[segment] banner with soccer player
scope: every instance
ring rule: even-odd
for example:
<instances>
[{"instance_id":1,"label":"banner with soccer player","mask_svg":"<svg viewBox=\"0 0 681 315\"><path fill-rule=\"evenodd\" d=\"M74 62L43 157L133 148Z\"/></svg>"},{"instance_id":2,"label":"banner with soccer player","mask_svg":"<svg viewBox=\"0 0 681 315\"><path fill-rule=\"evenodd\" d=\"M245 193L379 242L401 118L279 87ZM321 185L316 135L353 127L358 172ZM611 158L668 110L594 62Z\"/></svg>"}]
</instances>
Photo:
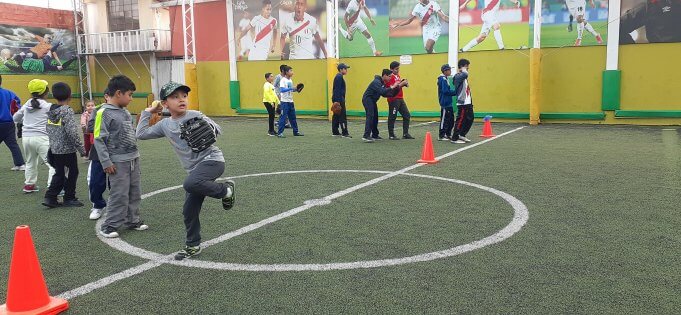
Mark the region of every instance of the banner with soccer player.
<instances>
[{"instance_id":1,"label":"banner with soccer player","mask_svg":"<svg viewBox=\"0 0 681 315\"><path fill-rule=\"evenodd\" d=\"M390 26L389 39L389 54L394 55L436 53L444 53L448 51L449 27L450 17L448 16L450 0L390 0L389 7L389 22Z\"/></svg>"},{"instance_id":2,"label":"banner with soccer player","mask_svg":"<svg viewBox=\"0 0 681 315\"><path fill-rule=\"evenodd\" d=\"M541 47L548 47L585 46L601 45L605 45L607 41L608 7L608 0L544 0L544 11L542 14ZM533 21L530 21L530 38L532 35ZM534 10L530 10L531 14Z\"/></svg>"},{"instance_id":3,"label":"banner with soccer player","mask_svg":"<svg viewBox=\"0 0 681 315\"><path fill-rule=\"evenodd\" d=\"M461 0L460 4L459 27L459 48L461 52L481 50L516 49L526 49L529 45L529 29L530 13L528 0Z\"/></svg>"},{"instance_id":4,"label":"banner with soccer player","mask_svg":"<svg viewBox=\"0 0 681 315\"><path fill-rule=\"evenodd\" d=\"M649 43L664 43L681 42L681 0L622 0L621 6L620 29L620 44Z\"/></svg>"},{"instance_id":5,"label":"banner with soccer player","mask_svg":"<svg viewBox=\"0 0 681 315\"><path fill-rule=\"evenodd\" d=\"M73 63L77 57L75 35L72 31L64 29L45 28L20 26L0 24L0 74L40 74L45 73L65 75L76 75L77 63Z\"/></svg>"},{"instance_id":6,"label":"banner with soccer player","mask_svg":"<svg viewBox=\"0 0 681 315\"><path fill-rule=\"evenodd\" d=\"M389 20L388 12L389 8L389 0L339 0L339 11L338 15L339 31L339 39L340 57L379 56L387 53L389 48L388 44Z\"/></svg>"}]
</instances>

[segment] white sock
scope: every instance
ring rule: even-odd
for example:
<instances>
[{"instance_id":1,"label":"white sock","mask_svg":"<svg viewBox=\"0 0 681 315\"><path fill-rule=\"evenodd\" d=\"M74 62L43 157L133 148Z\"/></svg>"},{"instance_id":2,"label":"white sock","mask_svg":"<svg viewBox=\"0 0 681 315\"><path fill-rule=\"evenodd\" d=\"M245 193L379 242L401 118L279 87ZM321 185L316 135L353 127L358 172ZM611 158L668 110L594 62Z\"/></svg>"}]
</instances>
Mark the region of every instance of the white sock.
<instances>
[{"instance_id":1,"label":"white sock","mask_svg":"<svg viewBox=\"0 0 681 315\"><path fill-rule=\"evenodd\" d=\"M371 49L374 54L376 53L376 49L375 42L373 38L374 37L369 37L367 40L368 43Z\"/></svg>"},{"instance_id":2,"label":"white sock","mask_svg":"<svg viewBox=\"0 0 681 315\"><path fill-rule=\"evenodd\" d=\"M500 49L504 49L504 45L502 35L500 30L494 30L494 36L496 40L497 44L499 48Z\"/></svg>"},{"instance_id":3,"label":"white sock","mask_svg":"<svg viewBox=\"0 0 681 315\"><path fill-rule=\"evenodd\" d=\"M476 38L474 38L467 44L463 47L462 51L466 52L467 51L468 51L477 45L478 43Z\"/></svg>"},{"instance_id":4,"label":"white sock","mask_svg":"<svg viewBox=\"0 0 681 315\"><path fill-rule=\"evenodd\" d=\"M585 21L584 23L585 25L586 30L590 32L592 35L597 36L598 34L594 29L592 26L592 25Z\"/></svg>"},{"instance_id":5,"label":"white sock","mask_svg":"<svg viewBox=\"0 0 681 315\"><path fill-rule=\"evenodd\" d=\"M346 31L341 27L339 27L339 29L343 36L344 37L349 40L349 33Z\"/></svg>"},{"instance_id":6,"label":"white sock","mask_svg":"<svg viewBox=\"0 0 681 315\"><path fill-rule=\"evenodd\" d=\"M577 39L582 39L584 28L585 28L584 23L577 23L578 29L578 35Z\"/></svg>"}]
</instances>

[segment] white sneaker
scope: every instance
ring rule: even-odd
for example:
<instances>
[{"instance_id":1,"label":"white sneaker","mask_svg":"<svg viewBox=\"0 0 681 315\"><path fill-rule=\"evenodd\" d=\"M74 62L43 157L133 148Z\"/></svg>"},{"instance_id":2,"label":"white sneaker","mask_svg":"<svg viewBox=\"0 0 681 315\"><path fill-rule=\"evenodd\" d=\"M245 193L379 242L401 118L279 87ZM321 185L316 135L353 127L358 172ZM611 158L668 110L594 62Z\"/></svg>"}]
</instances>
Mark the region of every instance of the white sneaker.
<instances>
[{"instance_id":1,"label":"white sneaker","mask_svg":"<svg viewBox=\"0 0 681 315\"><path fill-rule=\"evenodd\" d=\"M115 238L119 237L119 234L115 229L108 227L103 230L100 230L99 233L103 236L107 238Z\"/></svg>"},{"instance_id":2,"label":"white sneaker","mask_svg":"<svg viewBox=\"0 0 681 315\"><path fill-rule=\"evenodd\" d=\"M103 209L92 208L91 211L90 216L89 214L89 219L93 220L97 220L98 219L102 216L103 210Z\"/></svg>"},{"instance_id":3,"label":"white sneaker","mask_svg":"<svg viewBox=\"0 0 681 315\"><path fill-rule=\"evenodd\" d=\"M463 140L459 139L460 140L452 141L451 141L452 143L457 144L463 144L467 143Z\"/></svg>"},{"instance_id":4,"label":"white sneaker","mask_svg":"<svg viewBox=\"0 0 681 315\"><path fill-rule=\"evenodd\" d=\"M466 142L471 142L471 140L463 136L459 136L458 139L461 140L462 140Z\"/></svg>"},{"instance_id":5,"label":"white sneaker","mask_svg":"<svg viewBox=\"0 0 681 315\"><path fill-rule=\"evenodd\" d=\"M25 165L21 165L19 166L15 166L10 169L13 171L25 171Z\"/></svg>"}]
</instances>

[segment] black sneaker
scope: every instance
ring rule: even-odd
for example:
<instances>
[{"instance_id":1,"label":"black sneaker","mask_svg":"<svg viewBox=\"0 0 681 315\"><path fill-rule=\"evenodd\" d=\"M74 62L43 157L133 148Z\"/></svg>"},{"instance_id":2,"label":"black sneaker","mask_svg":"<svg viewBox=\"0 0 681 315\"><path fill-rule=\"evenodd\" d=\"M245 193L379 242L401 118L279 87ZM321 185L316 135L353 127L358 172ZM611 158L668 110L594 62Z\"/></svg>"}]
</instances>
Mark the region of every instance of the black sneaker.
<instances>
[{"instance_id":1,"label":"black sneaker","mask_svg":"<svg viewBox=\"0 0 681 315\"><path fill-rule=\"evenodd\" d=\"M337 137L342 135L339 133L332 133L332 137Z\"/></svg>"},{"instance_id":2,"label":"black sneaker","mask_svg":"<svg viewBox=\"0 0 681 315\"><path fill-rule=\"evenodd\" d=\"M348 134L344 134L340 136L343 138L352 138L352 136Z\"/></svg>"},{"instance_id":3,"label":"black sneaker","mask_svg":"<svg viewBox=\"0 0 681 315\"><path fill-rule=\"evenodd\" d=\"M394 136L389 136L389 140L399 140L401 139L397 137L393 135Z\"/></svg>"},{"instance_id":4,"label":"black sneaker","mask_svg":"<svg viewBox=\"0 0 681 315\"><path fill-rule=\"evenodd\" d=\"M106 227L104 227L99 231L100 235L101 235L107 238L115 238L119 237L119 234L116 229L108 226Z\"/></svg>"},{"instance_id":5,"label":"black sneaker","mask_svg":"<svg viewBox=\"0 0 681 315\"><path fill-rule=\"evenodd\" d=\"M410 135L411 134L407 134L409 133L403 135L403 139L416 139Z\"/></svg>"},{"instance_id":6,"label":"black sneaker","mask_svg":"<svg viewBox=\"0 0 681 315\"><path fill-rule=\"evenodd\" d=\"M185 246L183 250L179 251L174 257L175 260L182 260L196 256L200 254L201 252L201 247L199 246Z\"/></svg>"},{"instance_id":7,"label":"black sneaker","mask_svg":"<svg viewBox=\"0 0 681 315\"><path fill-rule=\"evenodd\" d=\"M278 135L274 132L268 132L267 135L270 136L275 136Z\"/></svg>"},{"instance_id":8,"label":"black sneaker","mask_svg":"<svg viewBox=\"0 0 681 315\"><path fill-rule=\"evenodd\" d=\"M63 205L65 207L81 207L85 205L77 199L72 199L70 200L64 200Z\"/></svg>"},{"instance_id":9,"label":"black sneaker","mask_svg":"<svg viewBox=\"0 0 681 315\"><path fill-rule=\"evenodd\" d=\"M41 204L49 208L55 208L61 206L61 205L57 200L56 198L52 199L53 198L44 198L44 200Z\"/></svg>"},{"instance_id":10,"label":"black sneaker","mask_svg":"<svg viewBox=\"0 0 681 315\"><path fill-rule=\"evenodd\" d=\"M299 132L298 133L294 133L294 136L304 136L304 134Z\"/></svg>"},{"instance_id":11,"label":"black sneaker","mask_svg":"<svg viewBox=\"0 0 681 315\"><path fill-rule=\"evenodd\" d=\"M224 210L229 210L233 207L235 200L235 184L233 181L229 180L225 182L225 185L231 190L231 194L228 198L226 195L223 199L222 197L222 203Z\"/></svg>"},{"instance_id":12,"label":"black sneaker","mask_svg":"<svg viewBox=\"0 0 681 315\"><path fill-rule=\"evenodd\" d=\"M148 225L144 224L144 222L143 221L139 221L138 223L128 225L126 228L129 230L143 231L148 229L149 227Z\"/></svg>"},{"instance_id":13,"label":"black sneaker","mask_svg":"<svg viewBox=\"0 0 681 315\"><path fill-rule=\"evenodd\" d=\"M379 136L374 136L376 137L372 137L372 139L377 140L383 140L383 138Z\"/></svg>"}]
</instances>

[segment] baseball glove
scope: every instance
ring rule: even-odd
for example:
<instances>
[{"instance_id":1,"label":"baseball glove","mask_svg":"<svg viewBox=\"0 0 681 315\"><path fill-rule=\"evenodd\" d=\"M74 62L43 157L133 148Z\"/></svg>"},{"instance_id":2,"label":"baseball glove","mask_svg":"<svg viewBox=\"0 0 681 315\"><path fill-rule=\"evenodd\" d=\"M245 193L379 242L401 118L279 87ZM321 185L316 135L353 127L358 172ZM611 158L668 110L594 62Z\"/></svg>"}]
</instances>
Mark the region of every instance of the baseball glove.
<instances>
[{"instance_id":1,"label":"baseball glove","mask_svg":"<svg viewBox=\"0 0 681 315\"><path fill-rule=\"evenodd\" d=\"M298 85L297 83L296 89L299 94L303 89L304 87L304 84L303 83L299 83Z\"/></svg>"},{"instance_id":2,"label":"baseball glove","mask_svg":"<svg viewBox=\"0 0 681 315\"><path fill-rule=\"evenodd\" d=\"M341 113L342 109L342 108L339 102L333 102L331 109L332 112L337 115Z\"/></svg>"},{"instance_id":3,"label":"baseball glove","mask_svg":"<svg viewBox=\"0 0 681 315\"><path fill-rule=\"evenodd\" d=\"M180 127L181 131L180 137L187 142L193 152L197 153L209 148L212 144L216 142L216 133L213 126L205 120L200 117L195 117L184 122Z\"/></svg>"}]
</instances>

